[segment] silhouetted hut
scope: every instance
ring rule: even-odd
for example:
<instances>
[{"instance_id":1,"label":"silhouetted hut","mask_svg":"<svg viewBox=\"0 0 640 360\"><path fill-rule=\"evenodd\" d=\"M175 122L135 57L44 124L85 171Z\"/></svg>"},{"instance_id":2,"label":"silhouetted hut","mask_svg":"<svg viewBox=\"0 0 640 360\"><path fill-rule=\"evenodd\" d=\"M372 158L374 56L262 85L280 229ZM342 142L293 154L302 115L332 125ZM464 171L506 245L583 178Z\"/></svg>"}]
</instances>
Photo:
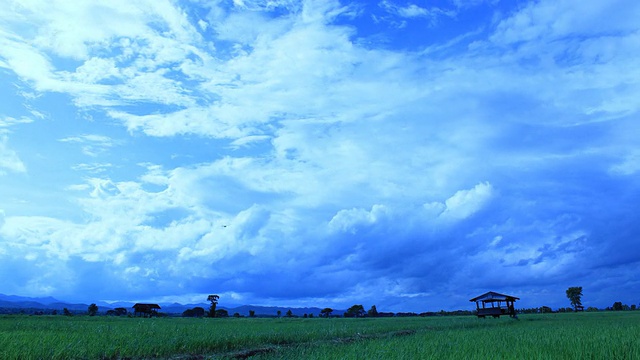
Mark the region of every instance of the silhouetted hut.
<instances>
[{"instance_id":1,"label":"silhouetted hut","mask_svg":"<svg viewBox=\"0 0 640 360\"><path fill-rule=\"evenodd\" d=\"M137 303L133 305L134 311L134 316L142 316L147 317L156 316L158 315L157 311L161 308L158 304L153 304Z\"/></svg>"},{"instance_id":2,"label":"silhouetted hut","mask_svg":"<svg viewBox=\"0 0 640 360\"><path fill-rule=\"evenodd\" d=\"M487 316L491 316L497 318L503 315L508 315L512 317L516 317L516 314L514 306L515 301L520 299L518 297L497 293L491 291L469 300L476 303L477 311L477 316L480 318L484 318Z\"/></svg>"}]
</instances>

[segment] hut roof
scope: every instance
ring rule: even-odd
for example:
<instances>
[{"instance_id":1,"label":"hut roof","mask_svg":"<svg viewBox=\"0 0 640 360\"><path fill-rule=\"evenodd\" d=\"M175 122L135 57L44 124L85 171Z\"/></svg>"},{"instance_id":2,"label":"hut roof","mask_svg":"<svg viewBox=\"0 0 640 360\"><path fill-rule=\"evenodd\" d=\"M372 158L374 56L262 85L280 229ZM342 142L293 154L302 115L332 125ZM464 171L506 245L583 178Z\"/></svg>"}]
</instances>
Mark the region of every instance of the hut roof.
<instances>
[{"instance_id":1,"label":"hut roof","mask_svg":"<svg viewBox=\"0 0 640 360\"><path fill-rule=\"evenodd\" d=\"M519 298L513 296L502 294L495 292L491 291L484 294L478 296L469 300L472 302L481 301L485 302L502 301L508 301L506 300L512 301L519 300Z\"/></svg>"}]
</instances>

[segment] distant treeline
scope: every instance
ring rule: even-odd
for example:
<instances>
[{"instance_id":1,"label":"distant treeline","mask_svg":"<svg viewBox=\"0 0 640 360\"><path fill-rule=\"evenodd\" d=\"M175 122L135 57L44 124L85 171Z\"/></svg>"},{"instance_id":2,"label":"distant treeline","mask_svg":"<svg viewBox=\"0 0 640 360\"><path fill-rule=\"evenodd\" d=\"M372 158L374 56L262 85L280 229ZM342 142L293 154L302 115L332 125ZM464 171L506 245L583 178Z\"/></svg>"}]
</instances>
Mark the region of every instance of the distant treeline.
<instances>
[{"instance_id":1,"label":"distant treeline","mask_svg":"<svg viewBox=\"0 0 640 360\"><path fill-rule=\"evenodd\" d=\"M223 318L228 317L250 317L273 318L285 317L294 318L312 318L316 317L327 318L352 317L419 317L442 316L455 316L476 315L476 310L463 310L447 311L441 310L437 312L423 312L419 313L411 312L378 312L373 305L371 310L365 312L358 304L346 311L342 315L336 314L332 314L333 310L329 308L325 308L319 314L307 313L300 315L294 315L290 310L282 315L279 310L277 315L256 314L254 310L250 310L248 315L240 314L237 312L230 314L226 309L217 309L215 312L217 317ZM22 308L0 307L0 314L50 315L64 315L68 316L81 315L87 315L89 311L60 309ZM535 308L523 308L517 309L517 313L524 314L556 313L575 312L574 308L569 307L553 309L547 306L542 306ZM583 310L589 312L602 311L636 311L639 307L634 304L628 305L621 302L615 302L612 306L604 308L587 307ZM197 307L186 310L180 314L157 313L161 317L165 316L198 317L204 317L208 315L203 307ZM98 311L93 315L114 316L133 316L132 312L128 311L124 308L118 308L114 309L109 309L102 312Z\"/></svg>"}]
</instances>

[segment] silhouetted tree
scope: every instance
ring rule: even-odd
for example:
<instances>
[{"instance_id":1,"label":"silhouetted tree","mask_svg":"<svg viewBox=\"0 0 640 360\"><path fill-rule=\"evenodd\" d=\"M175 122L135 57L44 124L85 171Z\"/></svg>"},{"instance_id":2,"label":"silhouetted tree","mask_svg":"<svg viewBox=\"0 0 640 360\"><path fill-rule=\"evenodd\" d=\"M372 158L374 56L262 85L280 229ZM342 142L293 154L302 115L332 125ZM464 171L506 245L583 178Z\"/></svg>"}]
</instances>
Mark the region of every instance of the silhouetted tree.
<instances>
[{"instance_id":1,"label":"silhouetted tree","mask_svg":"<svg viewBox=\"0 0 640 360\"><path fill-rule=\"evenodd\" d=\"M255 317L255 311L253 310L249 310L249 317Z\"/></svg>"},{"instance_id":2,"label":"silhouetted tree","mask_svg":"<svg viewBox=\"0 0 640 360\"><path fill-rule=\"evenodd\" d=\"M201 307L195 307L192 309L194 313L195 318L196 317L204 317L205 315L205 309Z\"/></svg>"},{"instance_id":3,"label":"silhouetted tree","mask_svg":"<svg viewBox=\"0 0 640 360\"><path fill-rule=\"evenodd\" d=\"M313 313L310 313L309 316L309 318L313 318L314 317Z\"/></svg>"},{"instance_id":4,"label":"silhouetted tree","mask_svg":"<svg viewBox=\"0 0 640 360\"><path fill-rule=\"evenodd\" d=\"M72 316L72 314L67 308L63 308L63 314L66 316Z\"/></svg>"},{"instance_id":5,"label":"silhouetted tree","mask_svg":"<svg viewBox=\"0 0 640 360\"><path fill-rule=\"evenodd\" d=\"M208 315L210 317L215 317L216 315L216 308L218 303L219 297L219 296L214 294L208 296L207 301L209 301L211 303Z\"/></svg>"},{"instance_id":6,"label":"silhouetted tree","mask_svg":"<svg viewBox=\"0 0 640 360\"><path fill-rule=\"evenodd\" d=\"M576 311L578 306L582 306L581 299L582 295L582 287L569 287L566 291L566 295L574 309Z\"/></svg>"},{"instance_id":7,"label":"silhouetted tree","mask_svg":"<svg viewBox=\"0 0 640 360\"><path fill-rule=\"evenodd\" d=\"M240 314L237 312L236 311L233 315L233 317L238 318L240 318Z\"/></svg>"},{"instance_id":8,"label":"silhouetted tree","mask_svg":"<svg viewBox=\"0 0 640 360\"><path fill-rule=\"evenodd\" d=\"M182 317L204 317L205 313L205 312L204 308L200 307L194 307L196 308L186 310L182 313Z\"/></svg>"},{"instance_id":9,"label":"silhouetted tree","mask_svg":"<svg viewBox=\"0 0 640 360\"><path fill-rule=\"evenodd\" d=\"M353 305L344 313L344 317L360 317L364 316L365 312L363 305Z\"/></svg>"},{"instance_id":10,"label":"silhouetted tree","mask_svg":"<svg viewBox=\"0 0 640 360\"><path fill-rule=\"evenodd\" d=\"M329 308L325 308L321 310L320 316L323 317L327 318L330 317L330 316L333 311L333 309Z\"/></svg>"},{"instance_id":11,"label":"silhouetted tree","mask_svg":"<svg viewBox=\"0 0 640 360\"><path fill-rule=\"evenodd\" d=\"M293 314L291 309L289 309L286 314L286 317L290 317L289 318L293 317Z\"/></svg>"},{"instance_id":12,"label":"silhouetted tree","mask_svg":"<svg viewBox=\"0 0 640 360\"><path fill-rule=\"evenodd\" d=\"M215 313L215 317L228 317L229 315L227 310L223 309L217 309Z\"/></svg>"},{"instance_id":13,"label":"silhouetted tree","mask_svg":"<svg viewBox=\"0 0 640 360\"><path fill-rule=\"evenodd\" d=\"M368 312L367 311L368 316L372 317L376 317L378 316L378 312L376 306L374 305L372 305Z\"/></svg>"},{"instance_id":14,"label":"silhouetted tree","mask_svg":"<svg viewBox=\"0 0 640 360\"><path fill-rule=\"evenodd\" d=\"M281 317L281 311L279 310L277 310L277 317Z\"/></svg>"},{"instance_id":15,"label":"silhouetted tree","mask_svg":"<svg viewBox=\"0 0 640 360\"><path fill-rule=\"evenodd\" d=\"M117 316L122 316L127 315L128 312L126 308L123 307L119 307L114 309L116 313Z\"/></svg>"},{"instance_id":16,"label":"silhouetted tree","mask_svg":"<svg viewBox=\"0 0 640 360\"><path fill-rule=\"evenodd\" d=\"M98 306L94 303L91 303L88 308L88 312L89 316L95 316L97 314L98 310Z\"/></svg>"},{"instance_id":17,"label":"silhouetted tree","mask_svg":"<svg viewBox=\"0 0 640 360\"><path fill-rule=\"evenodd\" d=\"M614 302L612 309L615 311L622 311L623 309L623 304L620 302Z\"/></svg>"}]
</instances>

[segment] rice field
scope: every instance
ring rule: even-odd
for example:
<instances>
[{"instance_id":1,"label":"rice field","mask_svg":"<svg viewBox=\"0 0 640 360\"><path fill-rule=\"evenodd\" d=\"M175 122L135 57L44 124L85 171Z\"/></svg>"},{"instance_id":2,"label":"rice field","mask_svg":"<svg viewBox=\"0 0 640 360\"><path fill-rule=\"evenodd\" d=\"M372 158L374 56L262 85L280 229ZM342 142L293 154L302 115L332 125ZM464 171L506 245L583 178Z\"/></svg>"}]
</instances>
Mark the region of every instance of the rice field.
<instances>
[{"instance_id":1,"label":"rice field","mask_svg":"<svg viewBox=\"0 0 640 360\"><path fill-rule=\"evenodd\" d=\"M356 319L248 318L201 319L187 318L156 318L35 316L13 315L0 316L0 359L270 359L558 359L640 359L640 311L523 315L517 320L504 317L499 319L478 319L472 316L450 317L367 318Z\"/></svg>"}]
</instances>

